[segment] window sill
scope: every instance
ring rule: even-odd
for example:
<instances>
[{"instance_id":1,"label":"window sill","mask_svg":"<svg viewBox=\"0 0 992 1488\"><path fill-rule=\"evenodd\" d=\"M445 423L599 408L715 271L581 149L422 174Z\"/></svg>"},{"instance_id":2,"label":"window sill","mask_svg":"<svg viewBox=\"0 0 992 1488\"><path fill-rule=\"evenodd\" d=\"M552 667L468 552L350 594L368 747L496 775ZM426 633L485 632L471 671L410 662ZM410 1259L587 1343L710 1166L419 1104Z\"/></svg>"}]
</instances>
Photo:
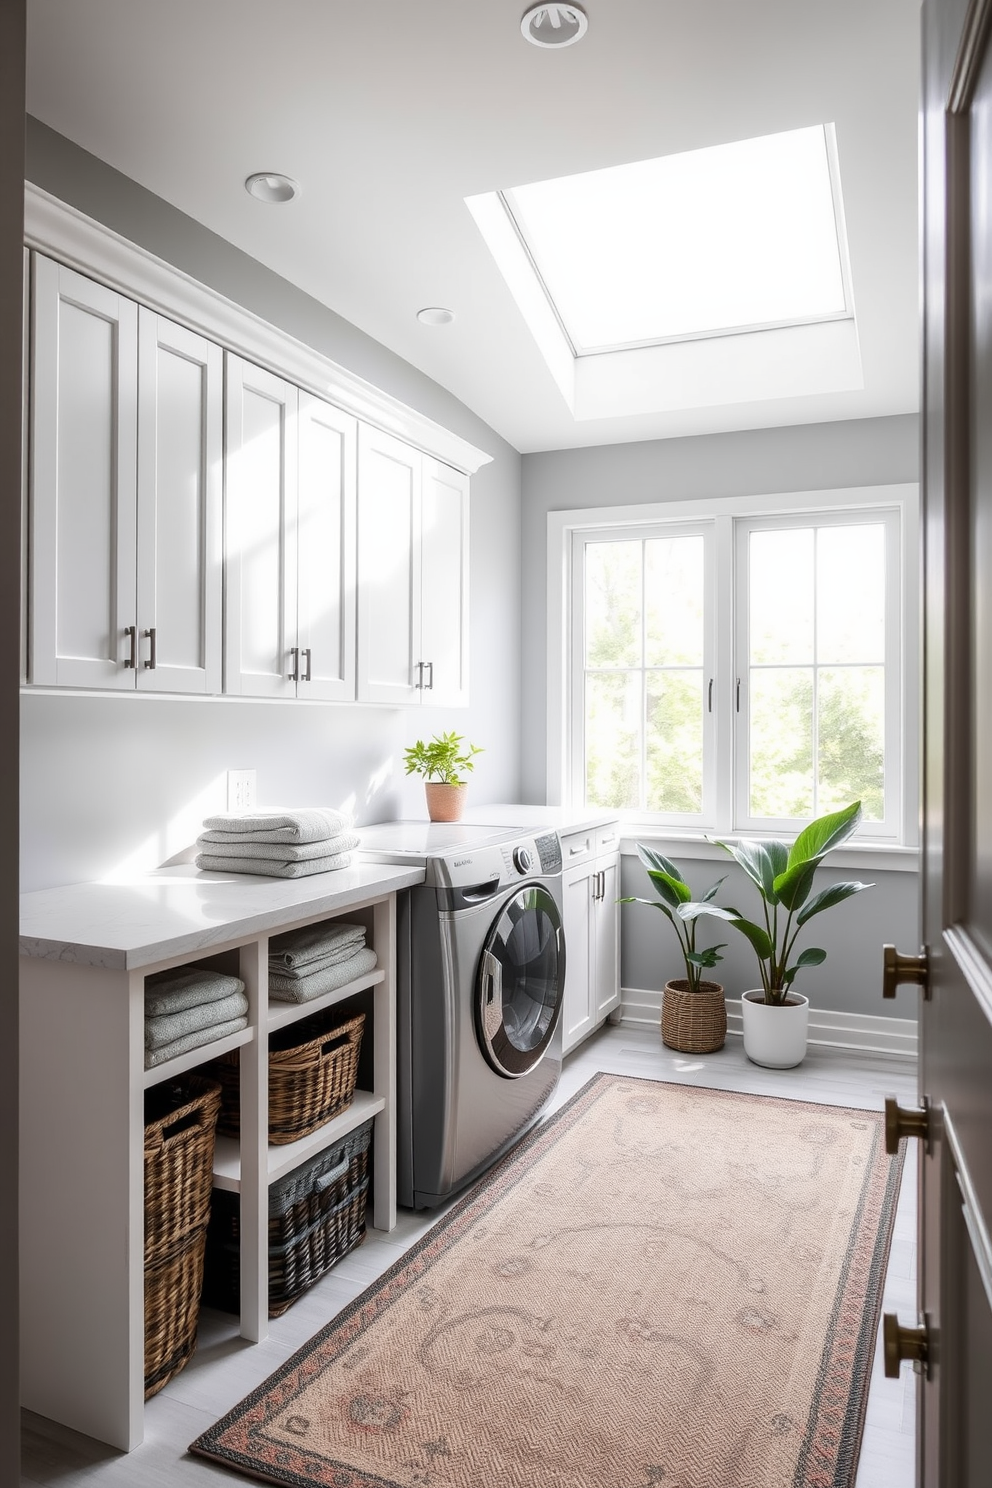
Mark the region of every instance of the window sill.
<instances>
[{"instance_id":1,"label":"window sill","mask_svg":"<svg viewBox=\"0 0 992 1488\"><path fill-rule=\"evenodd\" d=\"M866 841L847 844L829 853L823 866L864 871L918 872L920 864L919 848ZM649 827L634 832L628 824L622 828L621 854L636 857L637 842L649 843L677 862L678 857L729 861L727 853L698 832L678 832L671 829Z\"/></svg>"}]
</instances>

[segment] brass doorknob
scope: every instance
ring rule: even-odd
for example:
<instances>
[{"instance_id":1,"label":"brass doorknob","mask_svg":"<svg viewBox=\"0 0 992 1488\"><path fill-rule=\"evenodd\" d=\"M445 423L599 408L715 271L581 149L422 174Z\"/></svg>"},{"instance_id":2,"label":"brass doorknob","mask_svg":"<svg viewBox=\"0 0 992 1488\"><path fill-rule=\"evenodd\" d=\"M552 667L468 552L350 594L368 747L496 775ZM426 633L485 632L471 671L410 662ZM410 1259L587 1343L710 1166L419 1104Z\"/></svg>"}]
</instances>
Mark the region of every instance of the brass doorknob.
<instances>
[{"instance_id":1,"label":"brass doorknob","mask_svg":"<svg viewBox=\"0 0 992 1488\"><path fill-rule=\"evenodd\" d=\"M929 959L927 949L923 948L918 955L909 955L900 953L893 944L884 944L883 949L883 999L895 998L897 985L911 983L923 986L925 998L929 995L928 983L929 979Z\"/></svg>"},{"instance_id":2,"label":"brass doorknob","mask_svg":"<svg viewBox=\"0 0 992 1488\"><path fill-rule=\"evenodd\" d=\"M930 1331L926 1323L916 1327L904 1327L899 1324L897 1314L886 1313L883 1317L883 1348L885 1377L898 1378L902 1361L911 1361L915 1369L928 1373L930 1360Z\"/></svg>"},{"instance_id":3,"label":"brass doorknob","mask_svg":"<svg viewBox=\"0 0 992 1488\"><path fill-rule=\"evenodd\" d=\"M895 1097L887 1097L884 1102L885 1124L885 1150L888 1155L897 1155L901 1139L915 1137L925 1141L929 1147L931 1139L930 1110L927 1101L920 1109L910 1109L900 1107Z\"/></svg>"}]
</instances>

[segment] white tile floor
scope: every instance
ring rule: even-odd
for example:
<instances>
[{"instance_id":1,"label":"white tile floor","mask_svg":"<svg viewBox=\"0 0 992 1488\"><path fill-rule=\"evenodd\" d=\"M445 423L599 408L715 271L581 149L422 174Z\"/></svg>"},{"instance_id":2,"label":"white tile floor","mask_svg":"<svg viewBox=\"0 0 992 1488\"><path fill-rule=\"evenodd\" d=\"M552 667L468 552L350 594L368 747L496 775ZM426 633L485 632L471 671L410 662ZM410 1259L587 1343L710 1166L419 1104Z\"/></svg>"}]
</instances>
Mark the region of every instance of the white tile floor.
<instances>
[{"instance_id":1,"label":"white tile floor","mask_svg":"<svg viewBox=\"0 0 992 1488\"><path fill-rule=\"evenodd\" d=\"M40 1417L25 1413L22 1486L35 1488L199 1488L237 1480L229 1471L185 1454L189 1442L253 1388L403 1253L438 1217L401 1211L397 1228L387 1236L375 1231L280 1319L272 1320L269 1339L255 1346L238 1339L232 1320L215 1313L204 1313L197 1353L189 1366L146 1406L146 1441L132 1453L125 1455ZM663 1048L656 1030L610 1025L569 1056L551 1109L570 1097L596 1070L881 1110L885 1095L895 1094L905 1103L915 1103L916 1066L897 1057L812 1046L803 1065L795 1071L764 1071L746 1061L740 1040L732 1036L718 1055L681 1056ZM911 1488L914 1483L915 1377L907 1367L898 1381L885 1380L877 1349L856 1488ZM915 1309L915 1165L912 1147L905 1168L884 1295L884 1308L910 1317Z\"/></svg>"}]
</instances>

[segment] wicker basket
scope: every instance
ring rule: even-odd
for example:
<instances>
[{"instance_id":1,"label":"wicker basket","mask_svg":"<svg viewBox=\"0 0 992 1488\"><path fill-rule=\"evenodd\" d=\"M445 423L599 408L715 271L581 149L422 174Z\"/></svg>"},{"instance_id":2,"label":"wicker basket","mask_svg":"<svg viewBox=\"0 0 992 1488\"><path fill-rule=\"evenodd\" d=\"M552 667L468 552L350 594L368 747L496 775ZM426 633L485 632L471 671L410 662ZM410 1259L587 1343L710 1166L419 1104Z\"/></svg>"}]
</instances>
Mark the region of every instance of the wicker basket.
<instances>
[{"instance_id":1,"label":"wicker basket","mask_svg":"<svg viewBox=\"0 0 992 1488\"><path fill-rule=\"evenodd\" d=\"M721 984L704 980L700 982L698 991L690 992L687 979L668 981L664 989L661 1022L662 1039L665 1046L680 1052L696 1054L715 1052L724 1046L727 1022L724 990Z\"/></svg>"},{"instance_id":2,"label":"wicker basket","mask_svg":"<svg viewBox=\"0 0 992 1488\"><path fill-rule=\"evenodd\" d=\"M364 1238L372 1119L271 1186L269 1191L268 1258L270 1316L278 1316ZM240 1203L238 1194L217 1190L209 1227L204 1288L204 1302L225 1310L238 1311L240 1300Z\"/></svg>"},{"instance_id":3,"label":"wicker basket","mask_svg":"<svg viewBox=\"0 0 992 1488\"><path fill-rule=\"evenodd\" d=\"M269 1039L268 1138L270 1145L285 1145L306 1136L347 1108L354 1096L365 1015L359 1014L335 1028L326 1013L313 1015L283 1029ZM220 1134L237 1137L240 1131L240 1051L234 1050L210 1064L209 1071L222 1085L222 1102L218 1128Z\"/></svg>"},{"instance_id":4,"label":"wicker basket","mask_svg":"<svg viewBox=\"0 0 992 1488\"><path fill-rule=\"evenodd\" d=\"M145 1198L144 1295L144 1382L146 1399L162 1388L188 1361L195 1351L208 1216L210 1209L215 1131L221 1099L220 1085L192 1073L151 1088L145 1098L144 1163Z\"/></svg>"}]
</instances>

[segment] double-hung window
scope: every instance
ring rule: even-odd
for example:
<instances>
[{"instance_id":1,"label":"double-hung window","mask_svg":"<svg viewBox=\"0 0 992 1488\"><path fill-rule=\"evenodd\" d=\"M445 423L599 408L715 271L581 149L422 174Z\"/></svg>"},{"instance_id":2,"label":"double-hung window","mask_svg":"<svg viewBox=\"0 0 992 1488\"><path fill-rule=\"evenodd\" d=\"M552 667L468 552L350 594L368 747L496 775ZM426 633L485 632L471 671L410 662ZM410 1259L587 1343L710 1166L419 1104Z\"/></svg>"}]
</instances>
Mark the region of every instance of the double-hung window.
<instances>
[{"instance_id":1,"label":"double-hung window","mask_svg":"<svg viewBox=\"0 0 992 1488\"><path fill-rule=\"evenodd\" d=\"M549 521L550 682L549 787L567 805L609 809L642 828L788 835L812 818L858 799L864 808L861 836L896 845L914 841L917 761L915 667L916 487L904 486L551 514Z\"/></svg>"}]
</instances>

